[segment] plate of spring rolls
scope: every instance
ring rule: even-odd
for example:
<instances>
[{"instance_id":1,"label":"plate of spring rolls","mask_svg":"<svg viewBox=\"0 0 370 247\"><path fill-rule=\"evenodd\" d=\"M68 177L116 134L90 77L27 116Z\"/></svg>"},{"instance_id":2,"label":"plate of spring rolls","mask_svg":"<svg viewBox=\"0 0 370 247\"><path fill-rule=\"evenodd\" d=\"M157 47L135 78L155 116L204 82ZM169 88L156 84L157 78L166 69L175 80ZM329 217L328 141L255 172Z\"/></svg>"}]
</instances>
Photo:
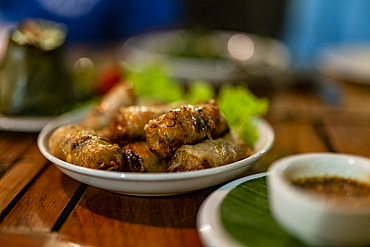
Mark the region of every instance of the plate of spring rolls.
<instances>
[{"instance_id":1,"label":"plate of spring rolls","mask_svg":"<svg viewBox=\"0 0 370 247\"><path fill-rule=\"evenodd\" d=\"M255 117L254 121L258 134L258 139L252 147L248 146L238 134L229 128L227 121L221 113L216 101L212 99L198 104L187 104L183 102L167 104L140 104L132 93L130 88L125 83L116 85L96 106L76 110L62 115L52 120L43 128L38 137L38 146L42 154L65 174L76 180L86 184L116 193L143 196L162 196L186 193L217 185L244 176L250 169L272 146L274 139L274 133L270 125L262 118Z\"/></svg>"}]
</instances>

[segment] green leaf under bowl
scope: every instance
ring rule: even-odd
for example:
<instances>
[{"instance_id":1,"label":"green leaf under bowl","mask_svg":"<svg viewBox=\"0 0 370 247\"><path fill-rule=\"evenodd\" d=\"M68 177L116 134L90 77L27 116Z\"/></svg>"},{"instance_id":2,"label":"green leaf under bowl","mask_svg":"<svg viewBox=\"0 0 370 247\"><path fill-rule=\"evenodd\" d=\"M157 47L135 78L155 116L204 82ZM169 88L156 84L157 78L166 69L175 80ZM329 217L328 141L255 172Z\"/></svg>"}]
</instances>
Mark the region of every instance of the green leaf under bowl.
<instances>
[{"instance_id":1,"label":"green leaf under bowl","mask_svg":"<svg viewBox=\"0 0 370 247\"><path fill-rule=\"evenodd\" d=\"M277 225L270 212L268 200L266 180L266 176L265 176L245 181L230 191L222 201L220 210L221 216L221 220L226 231L236 240L242 244L249 247L292 247L307 246L289 234Z\"/></svg>"}]
</instances>

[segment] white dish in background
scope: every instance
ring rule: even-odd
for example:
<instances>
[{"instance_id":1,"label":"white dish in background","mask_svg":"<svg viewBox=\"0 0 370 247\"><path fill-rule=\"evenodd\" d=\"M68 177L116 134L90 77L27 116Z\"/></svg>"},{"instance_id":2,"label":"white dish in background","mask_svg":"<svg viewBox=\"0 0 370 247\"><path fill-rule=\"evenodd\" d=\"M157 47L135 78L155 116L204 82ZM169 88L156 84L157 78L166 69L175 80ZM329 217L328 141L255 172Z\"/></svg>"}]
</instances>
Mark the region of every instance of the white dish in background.
<instances>
[{"instance_id":1,"label":"white dish in background","mask_svg":"<svg viewBox=\"0 0 370 247\"><path fill-rule=\"evenodd\" d=\"M323 74L327 74L336 77L334 78L342 79L348 82L358 83L363 84L370 84L370 44L345 44L343 45L336 45L325 49L319 53L319 69Z\"/></svg>"},{"instance_id":2,"label":"white dish in background","mask_svg":"<svg viewBox=\"0 0 370 247\"><path fill-rule=\"evenodd\" d=\"M216 85L224 83L226 81L246 81L251 78L270 77L278 78L287 76L287 72L289 72L290 54L288 49L285 44L278 40L270 37L240 32L214 30L211 32L203 34L202 38L207 39L204 45L206 49L214 48L217 52L214 57L176 56L172 53L186 48L189 39L194 38L195 32L191 30L179 29L166 31L160 31L144 34L127 40L123 46L123 60L132 65L139 64L144 64L151 60L160 61L168 66L174 78L185 80L201 79L209 81Z\"/></svg>"},{"instance_id":3,"label":"white dish in background","mask_svg":"<svg viewBox=\"0 0 370 247\"><path fill-rule=\"evenodd\" d=\"M8 116L0 115L0 130L6 131L27 132L39 132L47 123L51 121L54 117L22 117Z\"/></svg>"},{"instance_id":4,"label":"white dish in background","mask_svg":"<svg viewBox=\"0 0 370 247\"><path fill-rule=\"evenodd\" d=\"M0 114L0 130L6 131L23 132L35 132L35 133L39 132L51 121L58 116L39 116L41 117L35 116L8 116ZM80 116L89 110L90 110L93 105L91 103L84 106L81 106L75 109L68 112L68 116Z\"/></svg>"},{"instance_id":5,"label":"white dish in background","mask_svg":"<svg viewBox=\"0 0 370 247\"><path fill-rule=\"evenodd\" d=\"M144 196L161 196L186 193L220 184L242 176L271 148L274 140L274 132L270 125L263 119L257 119L257 126L259 135L259 139L255 145L255 154L247 158L234 163L219 167L196 171L172 173L136 173L98 170L76 166L61 160L51 155L48 148L48 140L52 132L61 125L77 122L83 116L82 112L76 112L68 113L56 118L50 122L43 128L38 137L38 146L41 152L47 159L53 163L64 173L74 179L83 183L106 190L117 193Z\"/></svg>"}]
</instances>

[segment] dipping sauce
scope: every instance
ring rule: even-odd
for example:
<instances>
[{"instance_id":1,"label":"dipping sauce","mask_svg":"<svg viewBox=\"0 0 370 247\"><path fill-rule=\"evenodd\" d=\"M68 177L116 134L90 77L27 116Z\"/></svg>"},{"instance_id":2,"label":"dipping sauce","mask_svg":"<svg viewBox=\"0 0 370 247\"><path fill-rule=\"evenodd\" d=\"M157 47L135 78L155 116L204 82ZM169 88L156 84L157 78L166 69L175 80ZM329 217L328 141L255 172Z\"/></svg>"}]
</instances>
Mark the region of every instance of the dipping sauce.
<instances>
[{"instance_id":1,"label":"dipping sauce","mask_svg":"<svg viewBox=\"0 0 370 247\"><path fill-rule=\"evenodd\" d=\"M349 179L337 177L311 177L309 178L305 178L293 180L292 184L306 190L321 196L329 200L342 203L349 202L354 205L357 204L370 203L370 184L354 180L355 179Z\"/></svg>"}]
</instances>

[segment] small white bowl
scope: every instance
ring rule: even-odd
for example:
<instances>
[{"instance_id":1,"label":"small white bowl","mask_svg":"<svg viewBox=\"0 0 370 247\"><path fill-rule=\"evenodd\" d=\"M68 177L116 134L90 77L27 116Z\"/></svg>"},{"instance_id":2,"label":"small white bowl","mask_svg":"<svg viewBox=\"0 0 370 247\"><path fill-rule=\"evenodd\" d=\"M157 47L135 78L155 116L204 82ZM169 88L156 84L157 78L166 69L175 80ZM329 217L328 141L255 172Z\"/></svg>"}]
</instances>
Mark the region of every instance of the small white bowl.
<instances>
[{"instance_id":1,"label":"small white bowl","mask_svg":"<svg viewBox=\"0 0 370 247\"><path fill-rule=\"evenodd\" d=\"M289 156L276 161L269 167L267 180L269 197L270 209L274 218L281 227L307 244L315 246L362 246L370 244L370 199L366 203L353 205L339 201L334 202L325 198L319 197L294 186L291 181L299 178L320 177L339 177L352 179L370 184L370 159L362 157L351 155L328 153L309 153Z\"/></svg>"}]
</instances>

